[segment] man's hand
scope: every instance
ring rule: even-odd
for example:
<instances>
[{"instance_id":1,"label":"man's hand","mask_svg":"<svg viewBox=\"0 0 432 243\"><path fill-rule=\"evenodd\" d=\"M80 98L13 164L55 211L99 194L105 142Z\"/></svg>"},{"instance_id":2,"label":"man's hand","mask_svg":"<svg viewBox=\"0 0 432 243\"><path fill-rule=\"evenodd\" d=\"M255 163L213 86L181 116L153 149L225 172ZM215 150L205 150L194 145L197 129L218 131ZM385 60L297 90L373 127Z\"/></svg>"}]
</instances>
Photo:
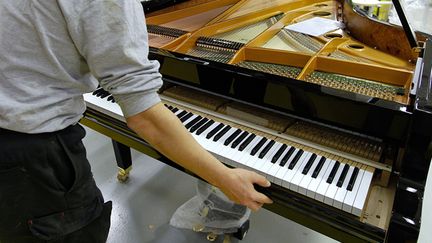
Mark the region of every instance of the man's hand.
<instances>
[{"instance_id":1,"label":"man's hand","mask_svg":"<svg viewBox=\"0 0 432 243\"><path fill-rule=\"evenodd\" d=\"M222 182L218 186L219 188L228 198L236 203L244 205L251 209L253 211L257 211L262 207L264 203L272 203L272 201L265 195L256 191L253 185L254 184L264 187L270 187L270 182L266 178L254 172L242 169L237 168L235 169L230 169L229 173L224 177Z\"/></svg>"}]
</instances>

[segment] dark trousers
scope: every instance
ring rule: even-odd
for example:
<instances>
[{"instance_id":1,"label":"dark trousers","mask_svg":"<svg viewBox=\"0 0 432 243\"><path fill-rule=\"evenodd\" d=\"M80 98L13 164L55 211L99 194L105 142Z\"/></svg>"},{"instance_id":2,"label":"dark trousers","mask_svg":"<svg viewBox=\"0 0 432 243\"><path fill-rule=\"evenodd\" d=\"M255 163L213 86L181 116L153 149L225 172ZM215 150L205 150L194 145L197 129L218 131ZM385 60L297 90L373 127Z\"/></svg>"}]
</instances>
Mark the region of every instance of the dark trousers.
<instances>
[{"instance_id":1,"label":"dark trousers","mask_svg":"<svg viewBox=\"0 0 432 243\"><path fill-rule=\"evenodd\" d=\"M26 134L0 129L0 243L55 242L89 242L93 243L106 242L110 225L111 202L105 203L101 193L95 183L82 141L86 131L79 125L74 125L57 132L37 134Z\"/></svg>"}]
</instances>

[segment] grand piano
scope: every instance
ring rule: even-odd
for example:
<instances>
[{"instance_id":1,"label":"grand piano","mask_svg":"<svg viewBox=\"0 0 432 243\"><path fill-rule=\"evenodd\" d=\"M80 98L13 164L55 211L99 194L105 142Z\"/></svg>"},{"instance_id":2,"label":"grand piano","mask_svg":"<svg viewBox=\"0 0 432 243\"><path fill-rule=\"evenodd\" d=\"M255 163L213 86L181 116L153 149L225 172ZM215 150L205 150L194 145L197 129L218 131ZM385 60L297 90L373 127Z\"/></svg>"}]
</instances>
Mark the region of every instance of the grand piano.
<instances>
[{"instance_id":1,"label":"grand piano","mask_svg":"<svg viewBox=\"0 0 432 243\"><path fill-rule=\"evenodd\" d=\"M159 94L165 104L183 123L200 144L228 166L251 169L267 177L273 183L269 189L262 189L275 203L264 206L269 210L343 242L415 242L418 236L421 220L420 216L425 182L432 154L432 91L431 87L432 49L432 37L424 33L413 32L403 20L403 27L391 25L369 18L349 1L307 0L190 0L170 6L159 1L153 9L149 1L143 2L149 36L150 58L160 61L164 82ZM106 90L100 89L85 95L87 110L81 123L112 138L121 180L126 180L132 164L130 148L136 149L172 166L182 169L153 149L127 127L121 111L114 98ZM315 37L292 31L285 27L317 17L338 21L344 25L340 28Z\"/></svg>"}]
</instances>

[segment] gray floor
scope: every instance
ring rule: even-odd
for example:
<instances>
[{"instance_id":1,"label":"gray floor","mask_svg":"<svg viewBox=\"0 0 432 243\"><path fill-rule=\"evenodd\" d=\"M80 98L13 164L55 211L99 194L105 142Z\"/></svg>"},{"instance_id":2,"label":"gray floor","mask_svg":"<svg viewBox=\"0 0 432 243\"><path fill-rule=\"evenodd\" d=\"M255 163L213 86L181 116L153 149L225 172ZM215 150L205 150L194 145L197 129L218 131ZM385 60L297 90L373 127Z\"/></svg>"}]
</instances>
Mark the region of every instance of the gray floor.
<instances>
[{"instance_id":1,"label":"gray floor","mask_svg":"<svg viewBox=\"0 0 432 243\"><path fill-rule=\"evenodd\" d=\"M170 226L169 221L172 215L178 207L195 195L196 179L188 175L138 152L133 151L133 168L129 181L124 184L118 182L116 178L117 169L114 160L114 155L109 138L87 129L88 132L84 142L88 150L88 155L96 181L107 200L113 200L113 210L111 220L112 224L108 241L110 243L133 243L150 242L155 243L176 242L207 242L206 234L193 232L192 230L181 230ZM245 239L241 241L245 243L314 242L336 242L327 237L266 210L264 209L251 215L251 224L250 229ZM224 237L219 237L215 242L222 242ZM235 238L230 242L238 242Z\"/></svg>"}]
</instances>

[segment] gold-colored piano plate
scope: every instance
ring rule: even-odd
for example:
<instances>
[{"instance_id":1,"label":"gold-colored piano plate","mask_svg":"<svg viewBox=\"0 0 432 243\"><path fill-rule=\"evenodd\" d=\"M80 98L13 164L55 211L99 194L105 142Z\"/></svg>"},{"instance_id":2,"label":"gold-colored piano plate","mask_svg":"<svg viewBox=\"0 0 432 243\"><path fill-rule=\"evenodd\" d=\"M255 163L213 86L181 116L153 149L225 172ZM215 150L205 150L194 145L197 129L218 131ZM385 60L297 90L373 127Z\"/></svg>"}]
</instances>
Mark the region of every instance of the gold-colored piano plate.
<instances>
[{"instance_id":1,"label":"gold-colored piano plate","mask_svg":"<svg viewBox=\"0 0 432 243\"><path fill-rule=\"evenodd\" d=\"M184 9L185 9L200 5L213 2L217 2L214 0L189 0L185 1L177 2L177 3L163 8L155 11L151 11L150 13L146 13L146 16L147 18L160 15L169 13Z\"/></svg>"},{"instance_id":2,"label":"gold-colored piano plate","mask_svg":"<svg viewBox=\"0 0 432 243\"><path fill-rule=\"evenodd\" d=\"M213 11L219 10L220 11L219 15L215 16L211 16L204 18L202 16L198 18L203 22L198 25L204 26L224 16L223 11L227 10L237 3L240 0L215 0L190 7L156 15L151 16L146 18L146 23L150 25L161 25L172 22L187 18L192 18L192 16L201 16L199 15L206 12L211 14L214 13ZM174 27L179 27L178 25ZM196 22L196 20L193 21Z\"/></svg>"}]
</instances>

